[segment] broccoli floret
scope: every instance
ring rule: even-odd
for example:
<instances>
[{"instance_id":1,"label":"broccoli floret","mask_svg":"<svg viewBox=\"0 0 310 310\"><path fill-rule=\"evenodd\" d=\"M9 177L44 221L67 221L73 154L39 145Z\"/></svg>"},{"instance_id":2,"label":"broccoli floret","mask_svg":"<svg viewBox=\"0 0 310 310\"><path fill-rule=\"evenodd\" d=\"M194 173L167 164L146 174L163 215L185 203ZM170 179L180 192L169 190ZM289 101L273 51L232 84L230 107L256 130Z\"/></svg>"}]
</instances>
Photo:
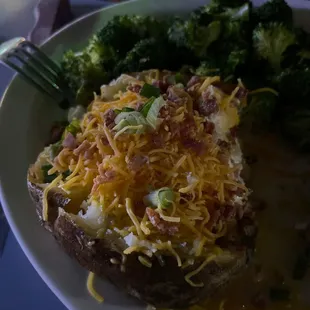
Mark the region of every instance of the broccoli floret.
<instances>
[{"instance_id":1,"label":"broccoli floret","mask_svg":"<svg viewBox=\"0 0 310 310\"><path fill-rule=\"evenodd\" d=\"M285 0L269 0L269 1L265 3L261 6L254 9L252 14L253 22L256 26L258 23L262 23L277 22L282 23L290 27L293 23L293 17L292 10L288 5Z\"/></svg>"},{"instance_id":2,"label":"broccoli floret","mask_svg":"<svg viewBox=\"0 0 310 310\"><path fill-rule=\"evenodd\" d=\"M294 146L303 151L310 151L310 112L308 108L304 108L302 109L288 109L285 113L281 118L281 127L283 134Z\"/></svg>"},{"instance_id":3,"label":"broccoli floret","mask_svg":"<svg viewBox=\"0 0 310 310\"><path fill-rule=\"evenodd\" d=\"M102 28L97 34L98 39L101 44L113 48L120 58L124 56L134 45L134 44L140 40L140 35L137 27L136 26L135 19L132 17L126 16L117 16L108 22L107 25Z\"/></svg>"},{"instance_id":4,"label":"broccoli floret","mask_svg":"<svg viewBox=\"0 0 310 310\"><path fill-rule=\"evenodd\" d=\"M216 6L223 7L239 7L248 2L247 0L212 0L210 5L213 6L218 5Z\"/></svg>"},{"instance_id":5,"label":"broccoli floret","mask_svg":"<svg viewBox=\"0 0 310 310\"><path fill-rule=\"evenodd\" d=\"M253 41L254 49L258 56L263 59L266 59L275 72L279 72L281 69L281 63L284 57L283 56L288 47L296 44L296 37L293 31L290 30L282 24L276 23L268 23L270 24L263 25L261 24L256 27L253 32Z\"/></svg>"},{"instance_id":6,"label":"broccoli floret","mask_svg":"<svg viewBox=\"0 0 310 310\"><path fill-rule=\"evenodd\" d=\"M73 92L76 93L76 98L77 104L86 105L90 102L93 97L93 92L99 91L101 85L109 81L110 77L104 69L101 63L101 58L99 58L97 54L95 55L86 51L76 54L71 51L67 52L64 56L61 66L65 76L65 78Z\"/></svg>"},{"instance_id":7,"label":"broccoli floret","mask_svg":"<svg viewBox=\"0 0 310 310\"><path fill-rule=\"evenodd\" d=\"M153 17L147 16L136 16L132 17L135 24L135 26L138 32L141 39L149 38L153 38L162 39L162 38L167 36L167 32L169 27L172 22L171 20L159 20Z\"/></svg>"},{"instance_id":8,"label":"broccoli floret","mask_svg":"<svg viewBox=\"0 0 310 310\"><path fill-rule=\"evenodd\" d=\"M225 68L224 67L224 72L226 72L226 76L230 74L234 74L239 66L243 65L246 61L248 56L248 50L246 49L237 49L232 51L231 51L229 55L228 56Z\"/></svg>"},{"instance_id":9,"label":"broccoli floret","mask_svg":"<svg viewBox=\"0 0 310 310\"><path fill-rule=\"evenodd\" d=\"M225 8L221 14L219 14L220 19L221 18L227 18L231 20L231 21L235 20L244 21L249 21L250 4L246 3L239 7L229 8Z\"/></svg>"},{"instance_id":10,"label":"broccoli floret","mask_svg":"<svg viewBox=\"0 0 310 310\"><path fill-rule=\"evenodd\" d=\"M67 82L72 91L76 92L79 87L81 77L81 73L80 66L81 55L76 54L72 51L70 50L64 54L61 64L62 71Z\"/></svg>"},{"instance_id":11,"label":"broccoli floret","mask_svg":"<svg viewBox=\"0 0 310 310\"><path fill-rule=\"evenodd\" d=\"M310 83L310 69L306 68L307 69L288 69L284 71L279 75L277 79L278 85L278 89L280 94L281 102L287 106L292 106L296 107L305 106L309 106L310 98L310 91L309 87Z\"/></svg>"},{"instance_id":12,"label":"broccoli floret","mask_svg":"<svg viewBox=\"0 0 310 310\"><path fill-rule=\"evenodd\" d=\"M162 52L158 43L155 38L148 38L150 39L145 39L138 42L128 53L125 59L120 63L116 69L116 75L122 72L137 72L148 69L155 68L159 69L167 65L166 60L166 55L168 54Z\"/></svg>"},{"instance_id":13,"label":"broccoli floret","mask_svg":"<svg viewBox=\"0 0 310 310\"><path fill-rule=\"evenodd\" d=\"M177 19L170 28L168 33L169 39L179 47L184 47L193 51L196 57L203 58L206 54L209 46L215 41L219 38L221 30L221 25L220 21L213 21L206 25L199 25L194 18L185 21Z\"/></svg>"},{"instance_id":14,"label":"broccoli floret","mask_svg":"<svg viewBox=\"0 0 310 310\"><path fill-rule=\"evenodd\" d=\"M186 49L178 48L170 42L164 38L160 39L151 38L147 38L138 42L127 54L124 60L120 62L117 66L115 70L115 75L118 75L123 72L138 72L140 71L154 68L159 69L165 69L176 70L180 69L181 65L187 64L187 61L192 60L192 57L188 54Z\"/></svg>"},{"instance_id":15,"label":"broccoli floret","mask_svg":"<svg viewBox=\"0 0 310 310\"><path fill-rule=\"evenodd\" d=\"M130 16L124 15L126 16L117 16L108 22L107 25L100 30L97 35L99 41L101 45L110 47L112 49L117 53L120 59L126 56L127 52L131 50L137 42L143 39L151 37L154 38L160 38L167 34L168 22L164 21L159 21L152 17Z\"/></svg>"},{"instance_id":16,"label":"broccoli floret","mask_svg":"<svg viewBox=\"0 0 310 310\"><path fill-rule=\"evenodd\" d=\"M102 67L105 71L109 71L113 69L118 59L118 56L115 51L114 48L108 45L102 43L99 39L97 35L96 35L90 40L88 45L84 51L85 52L83 53L88 55L90 59L90 62L94 65Z\"/></svg>"},{"instance_id":17,"label":"broccoli floret","mask_svg":"<svg viewBox=\"0 0 310 310\"><path fill-rule=\"evenodd\" d=\"M211 60L201 62L201 63L197 69L195 70L195 74L196 74L200 76L215 76L220 75L220 68L217 67L219 66L215 63L214 59L209 59Z\"/></svg>"},{"instance_id":18,"label":"broccoli floret","mask_svg":"<svg viewBox=\"0 0 310 310\"><path fill-rule=\"evenodd\" d=\"M246 128L256 132L263 130L268 130L270 128L277 104L278 100L278 96L273 93L274 92L267 91L263 92L255 93L248 96L248 103L242 112L241 121L242 126L245 126Z\"/></svg>"},{"instance_id":19,"label":"broccoli floret","mask_svg":"<svg viewBox=\"0 0 310 310\"><path fill-rule=\"evenodd\" d=\"M279 105L279 112L278 112L282 130L285 137L288 137L292 143L301 149L310 150L310 111L309 107L310 97L310 91L309 87L310 79L310 69L306 68L307 69L287 69L280 74L277 79L281 105Z\"/></svg>"}]
</instances>

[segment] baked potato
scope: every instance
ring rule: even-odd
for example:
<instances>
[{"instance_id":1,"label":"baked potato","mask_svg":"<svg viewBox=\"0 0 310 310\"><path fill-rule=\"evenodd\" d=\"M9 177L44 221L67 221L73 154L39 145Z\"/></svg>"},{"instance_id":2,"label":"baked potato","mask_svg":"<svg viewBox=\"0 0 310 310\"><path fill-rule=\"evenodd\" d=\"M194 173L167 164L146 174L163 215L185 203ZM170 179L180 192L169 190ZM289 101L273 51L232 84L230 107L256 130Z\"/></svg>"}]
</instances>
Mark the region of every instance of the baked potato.
<instances>
[{"instance_id":1,"label":"baked potato","mask_svg":"<svg viewBox=\"0 0 310 310\"><path fill-rule=\"evenodd\" d=\"M251 257L255 236L255 226L253 222L253 215L247 198L248 194L242 180L239 188L228 186L227 195L239 202L234 205L231 201L220 205L216 202L208 204L209 219L199 217L195 227L204 228L204 222L210 224L205 238L199 231L199 239L193 241L187 227L191 227L185 218L177 221L170 210L178 199L180 209L195 199L190 191L181 190L174 194L165 187L166 201L160 201L162 192L156 192L157 205L151 207L154 196L145 195L138 190L126 198L126 208L119 202L118 207L125 212L117 216L122 218L138 219L139 223L145 222L143 242L143 246L139 245L139 227L131 226L125 234L120 228L119 219L112 223L106 219L115 219L116 215L111 215L111 200L107 209L99 207L100 196L96 197L95 214L91 215L91 205L85 206L85 201L98 190L98 179L103 178L104 193L111 191L110 183L115 180L118 170L109 176L105 165L104 171L100 170L98 158L96 160L97 170L90 183L80 183L69 190L65 185L67 180L73 180L77 175L78 161L82 158L90 161L95 153L91 155L84 153L74 153L83 143L81 139L85 139L86 128L93 119L87 111L83 119L87 124L81 124L81 133L75 136L73 146L69 146L68 136L72 139L72 133L67 129L64 134L60 152L66 150L70 157L65 168L62 159L50 155L52 146L47 147L40 155L36 163L29 169L27 182L30 195L36 207L36 211L43 226L52 234L63 249L84 267L98 276L106 278L131 295L151 305L161 308L185 308L209 297L226 284L246 267ZM206 79L195 80L187 84L187 90L170 87L170 91L177 99L165 96L167 107L172 102L178 100L188 104L191 99L204 116L217 113L217 108L210 112L210 107L205 107L204 99L205 91L192 95L205 84ZM233 141L215 141L219 151L216 161L223 166L233 149L241 152L235 136ZM130 178L137 181L140 176L146 180L146 174L138 174L143 165L151 165L149 160L138 164L136 158L135 162L127 161ZM137 89L141 92L141 81L127 77L126 91L135 97ZM203 156L192 137L182 144L195 156ZM109 117L110 109L98 115L103 118L107 140L111 144L110 137L107 133L108 128L116 128L115 123L111 126ZM47 164L51 166L45 176L55 175L53 182L46 182L41 168ZM167 243L171 247L150 248L150 251L141 251L151 242L161 245ZM234 168L234 174L228 177L240 180L241 162L235 159L239 169ZM117 180L121 184L119 188L120 194L126 186L122 182L125 177L121 174ZM214 238L218 225L225 225L225 231ZM108 95L109 88L103 90L102 98L95 100L111 100ZM168 115L172 111L165 109L160 117L170 122ZM106 157L109 161L113 156L113 150L105 148ZM148 171L152 176L160 179L167 176ZM194 172L192 170L185 179L191 184ZM129 200L134 201L133 208L128 211L127 204ZM101 213L100 220L92 218L99 209ZM179 240L179 245L170 242L176 235ZM205 133L210 139L214 133L208 129ZM135 106L129 105L128 111L120 113L130 113ZM150 134L159 136L160 128ZM203 244L198 248L197 240L202 240ZM209 125L211 118L204 117L205 121ZM110 199L118 199L122 194L115 195ZM217 200L218 195L213 192L213 200ZM220 95L226 98L224 93L218 89ZM225 136L219 131L215 135ZM151 239L152 234L156 235L155 239ZM160 167L165 167L163 160ZM134 248L130 253L127 248ZM51 184L58 179L59 183ZM142 103L147 104L147 98ZM70 179L70 173L75 174ZM212 239L212 245L207 244ZM90 108L94 109L95 102ZM229 123L228 129L233 126ZM183 230L186 238L182 236Z\"/></svg>"}]
</instances>

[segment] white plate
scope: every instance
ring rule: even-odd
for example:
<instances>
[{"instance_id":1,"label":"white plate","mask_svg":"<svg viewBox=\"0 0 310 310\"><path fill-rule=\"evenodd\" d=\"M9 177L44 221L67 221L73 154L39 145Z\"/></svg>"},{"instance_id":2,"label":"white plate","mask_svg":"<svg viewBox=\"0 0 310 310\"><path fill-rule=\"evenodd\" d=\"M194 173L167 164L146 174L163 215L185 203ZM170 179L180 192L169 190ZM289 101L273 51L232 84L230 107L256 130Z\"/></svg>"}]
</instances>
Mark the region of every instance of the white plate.
<instances>
[{"instance_id":1,"label":"white plate","mask_svg":"<svg viewBox=\"0 0 310 310\"><path fill-rule=\"evenodd\" d=\"M68 308L78 310L115 309L143 309L144 306L127 297L105 281L98 281L98 289L105 296L105 303L100 305L88 294L85 284L87 272L74 261L69 258L58 246L52 236L39 225L34 206L29 197L26 184L26 175L28 167L35 159L46 141L51 124L60 117L63 112L58 109L55 104L39 94L18 77L15 77L8 88L0 106L0 194L5 213L13 231L21 247L36 270L51 289ZM203 0L193 0L189 1L179 0L140 0L126 3L100 10L77 21L60 31L44 44L44 50L55 59L59 59L64 51L71 48L78 48L85 45L89 37L115 15L128 14L160 14L185 13L208 2ZM303 7L305 2L301 1L293 2L298 7ZM306 19L303 13L299 22L304 24Z\"/></svg>"}]
</instances>

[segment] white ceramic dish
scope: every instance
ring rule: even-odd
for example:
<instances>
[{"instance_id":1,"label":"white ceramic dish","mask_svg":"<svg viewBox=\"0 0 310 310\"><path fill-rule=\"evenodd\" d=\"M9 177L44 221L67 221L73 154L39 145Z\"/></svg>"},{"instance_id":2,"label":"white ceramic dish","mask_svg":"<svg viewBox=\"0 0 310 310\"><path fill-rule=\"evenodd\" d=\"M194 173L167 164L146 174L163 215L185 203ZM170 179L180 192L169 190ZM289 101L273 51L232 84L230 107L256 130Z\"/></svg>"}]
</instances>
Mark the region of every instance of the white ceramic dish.
<instances>
[{"instance_id":1,"label":"white ceramic dish","mask_svg":"<svg viewBox=\"0 0 310 310\"><path fill-rule=\"evenodd\" d=\"M50 288L69 309L80 310L112 309L116 310L127 309L143 309L144 306L127 297L107 282L98 280L98 290L104 294L105 304L98 304L87 292L85 283L88 272L67 256L56 243L51 235L40 226L36 215L34 206L29 197L26 184L26 174L29 164L33 162L44 144L51 124L60 117L63 112L58 109L55 104L43 97L18 77L15 77L6 92L0 106L0 195L6 216L17 239L28 258L37 271ZM140 0L125 3L97 11L77 21L58 32L43 45L45 51L55 59L59 59L64 51L71 48L78 48L86 44L89 37L115 15L128 14L164 14L185 13L208 2L204 0L193 0L189 1L179 0ZM301 13L297 22L305 25L308 14ZM304 1L290 1L295 7L301 8L306 6Z\"/></svg>"}]
</instances>

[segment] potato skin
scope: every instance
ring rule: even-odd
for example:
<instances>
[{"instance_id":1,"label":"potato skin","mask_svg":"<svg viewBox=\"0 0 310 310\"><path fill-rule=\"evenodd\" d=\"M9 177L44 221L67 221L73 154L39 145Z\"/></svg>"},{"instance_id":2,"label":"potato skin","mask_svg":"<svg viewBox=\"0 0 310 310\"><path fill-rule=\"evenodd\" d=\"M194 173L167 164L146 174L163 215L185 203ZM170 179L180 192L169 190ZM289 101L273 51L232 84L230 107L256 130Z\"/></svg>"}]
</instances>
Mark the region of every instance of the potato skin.
<instances>
[{"instance_id":1,"label":"potato skin","mask_svg":"<svg viewBox=\"0 0 310 310\"><path fill-rule=\"evenodd\" d=\"M68 198L63 197L61 192L50 192L48 199L49 206L47 223L42 221L42 188L28 181L28 187L31 197L36 205L37 213L43 226L51 232L60 245L71 257L75 259L84 267L99 276L108 279L118 287L133 296L151 305L161 308L185 308L198 302L210 296L246 267L249 257L249 251L244 249L235 253L235 259L221 266L214 262L209 263L198 275L191 279L196 283L203 282L205 287L192 287L184 279L185 275L199 266L203 261L196 262L194 266L184 269L179 268L173 256L164 256L165 265L161 266L157 258L152 258L152 268L148 268L140 263L138 259L138 254L134 253L126 256L124 264L112 264L111 259L122 262L123 247L108 236L103 239L96 239L89 235L73 221L72 217L62 209L68 202Z\"/></svg>"}]
</instances>

